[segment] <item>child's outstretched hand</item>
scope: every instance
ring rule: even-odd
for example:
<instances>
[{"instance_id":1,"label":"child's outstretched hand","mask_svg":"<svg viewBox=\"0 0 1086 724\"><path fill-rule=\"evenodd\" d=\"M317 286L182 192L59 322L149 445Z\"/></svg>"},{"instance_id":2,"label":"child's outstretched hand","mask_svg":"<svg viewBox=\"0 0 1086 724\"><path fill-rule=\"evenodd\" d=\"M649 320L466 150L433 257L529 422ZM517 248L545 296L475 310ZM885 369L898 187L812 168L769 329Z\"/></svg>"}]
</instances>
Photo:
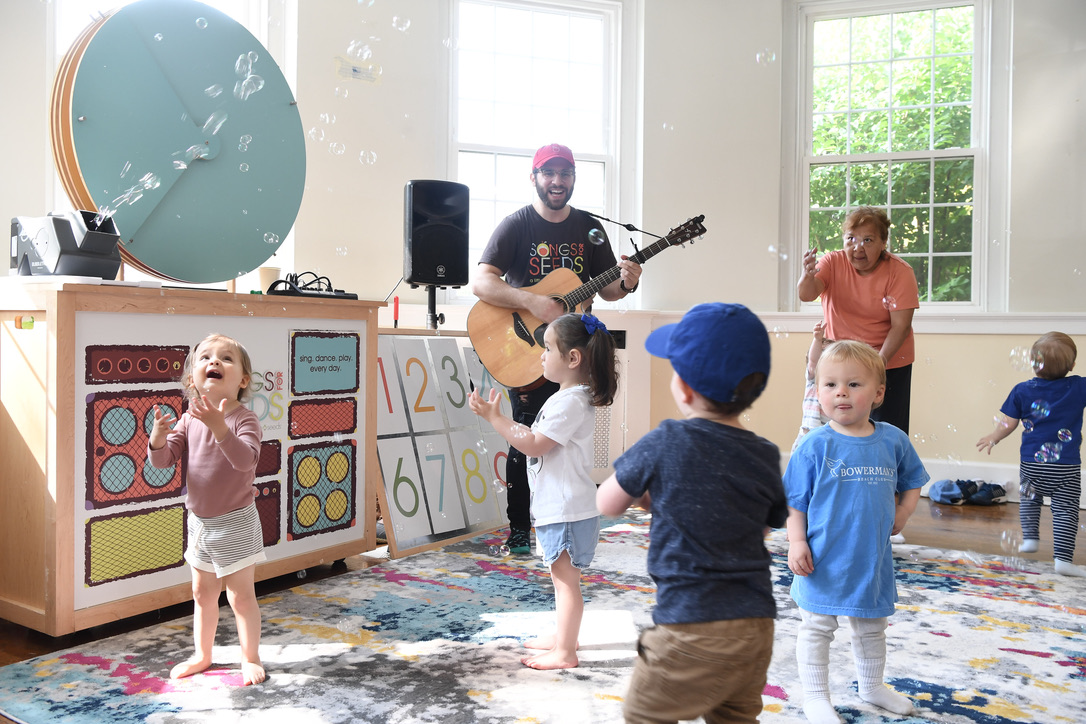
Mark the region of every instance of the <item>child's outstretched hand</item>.
<instances>
[{"instance_id":1,"label":"child's outstretched hand","mask_svg":"<svg viewBox=\"0 0 1086 724\"><path fill-rule=\"evenodd\" d=\"M825 338L824 325L824 320L820 320L815 323L813 330L813 335L815 339L821 342Z\"/></svg>"},{"instance_id":2,"label":"child's outstretched hand","mask_svg":"<svg viewBox=\"0 0 1086 724\"><path fill-rule=\"evenodd\" d=\"M221 441L228 431L225 421L225 408L227 401L225 397L216 408L205 395L199 394L191 402L188 411L193 418L204 423L215 436L216 440Z\"/></svg>"},{"instance_id":3,"label":"child's outstretched hand","mask_svg":"<svg viewBox=\"0 0 1086 724\"><path fill-rule=\"evenodd\" d=\"M166 437L173 425L177 419L173 412L168 409L163 409L160 405L154 404L154 418L153 427L149 439L149 444L152 449L160 449L165 443Z\"/></svg>"},{"instance_id":4,"label":"child's outstretched hand","mask_svg":"<svg viewBox=\"0 0 1086 724\"><path fill-rule=\"evenodd\" d=\"M992 448L997 444L998 439L995 439L995 433L982 437L976 444L978 451L986 451L990 456Z\"/></svg>"},{"instance_id":5,"label":"child's outstretched hand","mask_svg":"<svg viewBox=\"0 0 1086 724\"><path fill-rule=\"evenodd\" d=\"M798 542L791 542L790 540L788 550L788 567L794 574L805 577L813 572L813 562L809 546L806 541Z\"/></svg>"},{"instance_id":6,"label":"child's outstretched hand","mask_svg":"<svg viewBox=\"0 0 1086 724\"><path fill-rule=\"evenodd\" d=\"M469 406L473 413L491 422L493 419L501 414L500 405L500 392L495 388L491 388L488 400L484 400L479 394L477 389L472 391L468 399Z\"/></svg>"}]
</instances>

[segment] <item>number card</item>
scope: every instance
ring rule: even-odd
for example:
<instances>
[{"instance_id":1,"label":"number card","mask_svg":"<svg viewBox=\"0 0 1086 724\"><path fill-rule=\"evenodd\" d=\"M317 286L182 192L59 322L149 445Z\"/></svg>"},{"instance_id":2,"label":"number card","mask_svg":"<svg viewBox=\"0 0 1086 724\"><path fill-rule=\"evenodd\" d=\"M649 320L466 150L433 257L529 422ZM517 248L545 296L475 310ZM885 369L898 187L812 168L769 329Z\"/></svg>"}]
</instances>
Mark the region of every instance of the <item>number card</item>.
<instances>
[{"instance_id":1,"label":"number card","mask_svg":"<svg viewBox=\"0 0 1086 724\"><path fill-rule=\"evenodd\" d=\"M455 460L446 435L427 435L416 438L416 442L430 519L434 533L443 533L464 528L466 521Z\"/></svg>"},{"instance_id":2,"label":"number card","mask_svg":"<svg viewBox=\"0 0 1086 724\"><path fill-rule=\"evenodd\" d=\"M457 431L450 433L452 447L462 478L469 523L479 523L497 518L501 515L497 501L499 491L494 489L491 474L491 460L487 454L487 448L478 434L470 431Z\"/></svg>"},{"instance_id":3,"label":"number card","mask_svg":"<svg viewBox=\"0 0 1086 724\"><path fill-rule=\"evenodd\" d=\"M421 339L398 338L393 342L397 360L397 368L406 395L408 412L412 429L414 432L445 429L445 423L434 371L430 364L425 342Z\"/></svg>"},{"instance_id":4,"label":"number card","mask_svg":"<svg viewBox=\"0 0 1086 724\"><path fill-rule=\"evenodd\" d=\"M421 476L416 463L414 444L411 438L378 439L378 449L388 508L384 513L386 517L386 533L391 529L398 540L408 540L429 535L432 531L427 515L422 493Z\"/></svg>"},{"instance_id":5,"label":"number card","mask_svg":"<svg viewBox=\"0 0 1086 724\"><path fill-rule=\"evenodd\" d=\"M450 338L429 340L429 347L442 396L450 428L477 425L479 421L468 405L467 398L470 391L470 379L460 353L460 349L455 340Z\"/></svg>"},{"instance_id":6,"label":"number card","mask_svg":"<svg viewBox=\"0 0 1086 724\"><path fill-rule=\"evenodd\" d=\"M378 343L377 374L378 378L377 403L378 416L377 421L378 436L409 432L409 428L406 409L398 375L393 349L392 340L386 336L379 336Z\"/></svg>"},{"instance_id":7,"label":"number card","mask_svg":"<svg viewBox=\"0 0 1086 724\"><path fill-rule=\"evenodd\" d=\"M500 408L503 414L511 416L512 412L507 388L500 386L484 367L477 353L469 348L464 351L469 377L474 387L487 400L491 389L497 389L501 396L501 403Z\"/></svg>"}]
</instances>

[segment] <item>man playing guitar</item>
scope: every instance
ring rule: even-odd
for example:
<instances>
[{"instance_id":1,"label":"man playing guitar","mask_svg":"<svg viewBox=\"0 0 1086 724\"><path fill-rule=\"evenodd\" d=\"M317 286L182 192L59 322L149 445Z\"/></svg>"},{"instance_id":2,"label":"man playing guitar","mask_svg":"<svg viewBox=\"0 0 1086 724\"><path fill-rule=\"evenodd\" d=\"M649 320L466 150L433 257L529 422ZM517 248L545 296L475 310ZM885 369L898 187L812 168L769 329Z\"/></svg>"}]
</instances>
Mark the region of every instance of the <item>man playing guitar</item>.
<instances>
[{"instance_id":1,"label":"man playing guitar","mask_svg":"<svg viewBox=\"0 0 1086 724\"><path fill-rule=\"evenodd\" d=\"M576 176L574 157L569 148L559 144L547 144L535 152L530 179L538 193L533 203L511 214L499 223L482 254L471 291L481 300L497 307L526 310L547 324L568 310L551 296L522 290L538 283L549 273L558 268L572 269L584 283L618 265L620 277L599 289L599 295L608 302L622 299L637 288L642 267L624 256L618 262L599 222L584 212L568 205L574 189ZM512 553L525 554L530 552L530 500L525 455L510 446L506 469L508 497L507 508L511 531L507 543ZM530 426L543 403L559 386L543 379L541 366L538 382L509 390L513 420Z\"/></svg>"}]
</instances>

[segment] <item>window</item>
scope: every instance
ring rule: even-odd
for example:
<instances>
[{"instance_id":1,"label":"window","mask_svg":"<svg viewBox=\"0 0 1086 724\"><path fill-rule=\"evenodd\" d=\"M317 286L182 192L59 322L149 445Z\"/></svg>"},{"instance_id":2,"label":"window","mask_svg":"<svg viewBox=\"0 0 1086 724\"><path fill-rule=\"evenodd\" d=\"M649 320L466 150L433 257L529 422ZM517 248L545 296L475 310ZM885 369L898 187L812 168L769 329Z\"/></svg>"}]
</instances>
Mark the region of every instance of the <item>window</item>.
<instances>
[{"instance_id":1,"label":"window","mask_svg":"<svg viewBox=\"0 0 1086 724\"><path fill-rule=\"evenodd\" d=\"M990 207L984 174L991 166L987 145L989 101L985 91L989 43L984 2L906 3L887 13L871 2L802 2L798 2L797 32L802 33L799 80L803 90L797 114L801 143L796 191L803 209L796 215L806 248L817 246L824 251L842 248L841 221L856 206L868 205L885 208L892 222L890 250L910 263L916 273L922 303L965 303L982 306L984 269L989 262L984 243L984 211Z\"/></svg>"},{"instance_id":2,"label":"window","mask_svg":"<svg viewBox=\"0 0 1086 724\"><path fill-rule=\"evenodd\" d=\"M554 5L519 1L461 0L458 5L454 74L453 147L458 181L471 188L469 255L473 265L500 219L531 201L530 166L535 150L544 143L559 142L572 148L577 158L577 181L573 200L577 207L600 213L617 204L617 182L613 181L614 160L617 152L618 40L620 5L616 2L571 2ZM462 299L472 298L469 291L460 289Z\"/></svg>"}]
</instances>

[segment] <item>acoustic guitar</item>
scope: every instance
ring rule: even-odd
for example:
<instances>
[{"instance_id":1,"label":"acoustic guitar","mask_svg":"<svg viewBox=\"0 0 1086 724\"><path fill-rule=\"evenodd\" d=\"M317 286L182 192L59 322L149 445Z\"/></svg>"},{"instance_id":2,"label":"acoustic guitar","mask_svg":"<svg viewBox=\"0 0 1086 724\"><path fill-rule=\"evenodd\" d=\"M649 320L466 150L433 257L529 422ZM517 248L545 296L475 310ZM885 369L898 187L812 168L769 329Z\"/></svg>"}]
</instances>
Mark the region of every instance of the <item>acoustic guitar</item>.
<instances>
[{"instance_id":1,"label":"acoustic guitar","mask_svg":"<svg viewBox=\"0 0 1086 724\"><path fill-rule=\"evenodd\" d=\"M543 338L547 325L527 310L501 307L478 300L469 313L466 324L468 335L485 368L497 382L507 387L525 387L541 378L540 356L543 346ZM566 268L555 269L535 285L522 288L526 291L549 296L562 304L566 312L583 312L585 304L600 290L620 278L620 267L616 265L583 284L576 273ZM705 233L704 215L699 215L672 230L665 236L631 256L630 260L640 264L667 248L693 241Z\"/></svg>"}]
</instances>

